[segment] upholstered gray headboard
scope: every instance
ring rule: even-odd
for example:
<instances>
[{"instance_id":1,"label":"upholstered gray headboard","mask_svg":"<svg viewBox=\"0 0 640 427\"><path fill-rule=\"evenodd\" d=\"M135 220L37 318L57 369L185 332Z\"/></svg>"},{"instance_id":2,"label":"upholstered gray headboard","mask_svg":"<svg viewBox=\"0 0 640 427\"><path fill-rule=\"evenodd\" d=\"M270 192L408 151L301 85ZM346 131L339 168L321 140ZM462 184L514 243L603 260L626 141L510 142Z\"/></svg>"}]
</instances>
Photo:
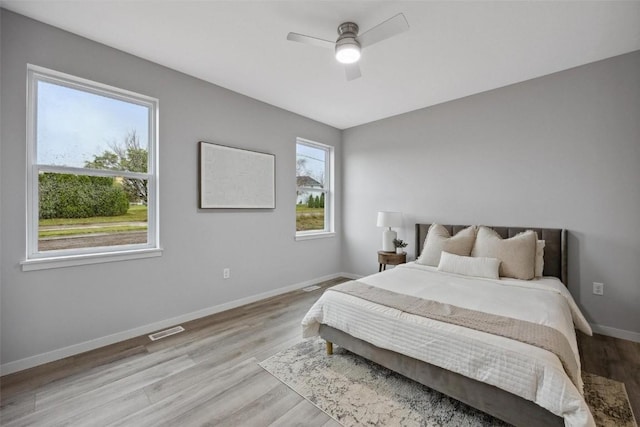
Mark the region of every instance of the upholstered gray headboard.
<instances>
[{"instance_id":1,"label":"upholstered gray headboard","mask_svg":"<svg viewBox=\"0 0 640 427\"><path fill-rule=\"evenodd\" d=\"M543 275L557 277L567 286L567 242L565 229L557 229L526 227L487 226L494 230L503 238L510 238L521 232L528 230L534 230L538 235L538 239L545 240L544 259L544 268ZM416 244L416 258L422 251L427 232L431 224L416 224L415 230ZM469 226L467 225L444 225L452 236L459 231Z\"/></svg>"}]
</instances>

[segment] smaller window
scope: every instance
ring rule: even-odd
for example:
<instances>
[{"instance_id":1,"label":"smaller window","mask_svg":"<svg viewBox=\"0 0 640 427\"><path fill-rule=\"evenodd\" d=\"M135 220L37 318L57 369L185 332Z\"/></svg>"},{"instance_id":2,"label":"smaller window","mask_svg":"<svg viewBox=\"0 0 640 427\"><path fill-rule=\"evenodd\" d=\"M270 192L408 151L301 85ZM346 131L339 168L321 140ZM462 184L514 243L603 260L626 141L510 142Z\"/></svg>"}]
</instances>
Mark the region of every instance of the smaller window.
<instances>
[{"instance_id":1,"label":"smaller window","mask_svg":"<svg viewBox=\"0 0 640 427\"><path fill-rule=\"evenodd\" d=\"M326 145L298 138L296 145L296 179L297 183L296 198L296 236L300 238L325 236L333 232L333 162L334 154L333 147Z\"/></svg>"}]
</instances>

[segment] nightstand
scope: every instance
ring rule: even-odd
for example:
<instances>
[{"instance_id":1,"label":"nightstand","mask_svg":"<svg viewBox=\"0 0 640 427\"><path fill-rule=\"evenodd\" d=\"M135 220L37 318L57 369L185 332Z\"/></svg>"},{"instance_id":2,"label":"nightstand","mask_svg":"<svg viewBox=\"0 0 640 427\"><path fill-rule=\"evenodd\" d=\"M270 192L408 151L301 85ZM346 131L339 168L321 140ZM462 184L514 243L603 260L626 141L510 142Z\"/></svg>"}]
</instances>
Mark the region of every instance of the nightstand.
<instances>
[{"instance_id":1,"label":"nightstand","mask_svg":"<svg viewBox=\"0 0 640 427\"><path fill-rule=\"evenodd\" d=\"M379 272L386 270L386 265L397 265L401 264L406 263L406 253L399 254L392 252L378 251Z\"/></svg>"}]
</instances>

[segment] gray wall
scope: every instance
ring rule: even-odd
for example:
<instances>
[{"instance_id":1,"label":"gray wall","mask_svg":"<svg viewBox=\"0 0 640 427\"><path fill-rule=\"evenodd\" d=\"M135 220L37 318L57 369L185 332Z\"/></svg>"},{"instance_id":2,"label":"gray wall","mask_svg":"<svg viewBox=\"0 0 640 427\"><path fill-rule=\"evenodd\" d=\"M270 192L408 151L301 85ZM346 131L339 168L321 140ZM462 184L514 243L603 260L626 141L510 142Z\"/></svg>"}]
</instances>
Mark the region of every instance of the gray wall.
<instances>
[{"instance_id":1,"label":"gray wall","mask_svg":"<svg viewBox=\"0 0 640 427\"><path fill-rule=\"evenodd\" d=\"M346 130L343 134L344 265L347 271L363 275L377 271L375 250L379 248L382 230L375 227L377 210L395 210L404 212L404 225L399 232L400 238L409 239L409 253L414 250L413 225L417 222L555 227L569 229L569 288L591 322L604 327L598 330L640 341L640 51ZM592 295L593 281L605 283L605 296Z\"/></svg>"},{"instance_id":2,"label":"gray wall","mask_svg":"<svg viewBox=\"0 0 640 427\"><path fill-rule=\"evenodd\" d=\"M167 319L340 272L340 238L333 238L295 242L295 138L298 136L335 146L337 159L341 158L341 134L338 130L60 30L2 10L2 55L1 212L2 293L1 310L3 364L137 328ZM160 225L163 257L38 271L22 272L19 265L25 254L25 182L26 70L27 62L159 98L160 102ZM201 139L276 154L276 210L247 212L197 211L197 143ZM231 267L232 279L222 280L223 267Z\"/></svg>"}]
</instances>

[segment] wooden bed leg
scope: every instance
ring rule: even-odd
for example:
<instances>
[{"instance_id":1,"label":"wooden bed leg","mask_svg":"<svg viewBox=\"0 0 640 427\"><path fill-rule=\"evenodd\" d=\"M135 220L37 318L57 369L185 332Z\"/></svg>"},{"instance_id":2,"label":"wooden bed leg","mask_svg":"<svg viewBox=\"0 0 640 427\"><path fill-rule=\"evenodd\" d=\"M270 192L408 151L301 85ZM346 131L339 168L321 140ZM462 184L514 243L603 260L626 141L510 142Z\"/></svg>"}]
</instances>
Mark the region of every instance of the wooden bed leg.
<instances>
[{"instance_id":1,"label":"wooden bed leg","mask_svg":"<svg viewBox=\"0 0 640 427\"><path fill-rule=\"evenodd\" d=\"M327 355L332 355L333 353L333 343L329 341L326 341L326 351Z\"/></svg>"}]
</instances>

